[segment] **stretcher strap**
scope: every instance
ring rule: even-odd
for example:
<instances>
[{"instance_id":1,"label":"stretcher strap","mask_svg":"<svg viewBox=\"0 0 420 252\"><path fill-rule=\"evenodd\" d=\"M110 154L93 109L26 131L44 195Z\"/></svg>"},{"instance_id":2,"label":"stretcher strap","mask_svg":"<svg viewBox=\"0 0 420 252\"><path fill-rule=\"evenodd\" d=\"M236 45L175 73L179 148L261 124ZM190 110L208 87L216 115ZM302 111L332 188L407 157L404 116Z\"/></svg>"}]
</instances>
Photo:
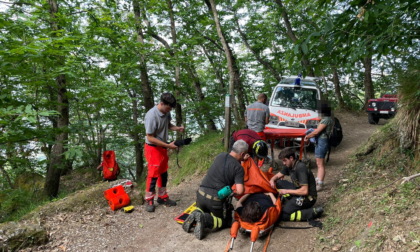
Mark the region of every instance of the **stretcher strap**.
<instances>
[{"instance_id":1,"label":"stretcher strap","mask_svg":"<svg viewBox=\"0 0 420 252\"><path fill-rule=\"evenodd\" d=\"M224 252L229 252L230 248L230 244L232 239L232 237L230 237L224 250Z\"/></svg>"},{"instance_id":2,"label":"stretcher strap","mask_svg":"<svg viewBox=\"0 0 420 252\"><path fill-rule=\"evenodd\" d=\"M269 233L264 246L263 251L264 252L266 252L270 241L271 235L275 227L276 226L273 226Z\"/></svg>"}]
</instances>

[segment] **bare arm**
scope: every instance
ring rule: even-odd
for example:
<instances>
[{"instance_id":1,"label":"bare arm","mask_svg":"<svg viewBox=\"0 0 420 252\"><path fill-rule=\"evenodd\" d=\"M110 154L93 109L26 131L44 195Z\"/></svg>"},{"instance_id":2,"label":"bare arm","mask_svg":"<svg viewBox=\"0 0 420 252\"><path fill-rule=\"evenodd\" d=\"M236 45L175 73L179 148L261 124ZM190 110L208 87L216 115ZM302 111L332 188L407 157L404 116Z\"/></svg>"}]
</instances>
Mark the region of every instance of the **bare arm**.
<instances>
[{"instance_id":1,"label":"bare arm","mask_svg":"<svg viewBox=\"0 0 420 252\"><path fill-rule=\"evenodd\" d=\"M240 198L236 204L235 209L236 209L243 206L243 202L248 198L250 194L246 194L244 195Z\"/></svg>"},{"instance_id":2,"label":"bare arm","mask_svg":"<svg viewBox=\"0 0 420 252\"><path fill-rule=\"evenodd\" d=\"M279 193L283 195L285 194L289 194L294 195L304 196L308 195L309 189L308 190L308 185L303 185L298 189L281 189L280 188Z\"/></svg>"},{"instance_id":3,"label":"bare arm","mask_svg":"<svg viewBox=\"0 0 420 252\"><path fill-rule=\"evenodd\" d=\"M238 195L242 195L244 192L244 185L242 184L236 184L236 190L235 194Z\"/></svg>"},{"instance_id":4,"label":"bare arm","mask_svg":"<svg viewBox=\"0 0 420 252\"><path fill-rule=\"evenodd\" d=\"M169 129L173 131L185 132L184 131L185 128L182 126L176 126L172 124L169 124Z\"/></svg>"},{"instance_id":5,"label":"bare arm","mask_svg":"<svg viewBox=\"0 0 420 252\"><path fill-rule=\"evenodd\" d=\"M314 137L321 133L327 126L326 124L319 124L317 128L311 133L305 136L305 140L306 140L310 138Z\"/></svg>"},{"instance_id":6,"label":"bare arm","mask_svg":"<svg viewBox=\"0 0 420 252\"><path fill-rule=\"evenodd\" d=\"M278 179L282 179L284 178L284 174L283 174L280 172L279 172L270 179L270 184L272 188L276 188L275 183Z\"/></svg>"}]
</instances>

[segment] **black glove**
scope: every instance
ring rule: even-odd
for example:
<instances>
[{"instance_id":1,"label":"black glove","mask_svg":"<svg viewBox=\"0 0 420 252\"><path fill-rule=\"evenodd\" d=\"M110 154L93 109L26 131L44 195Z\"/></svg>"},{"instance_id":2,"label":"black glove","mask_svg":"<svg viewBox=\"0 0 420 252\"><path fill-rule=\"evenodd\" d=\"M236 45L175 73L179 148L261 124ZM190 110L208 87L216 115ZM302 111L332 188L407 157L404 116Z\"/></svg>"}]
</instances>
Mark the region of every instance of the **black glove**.
<instances>
[{"instance_id":1,"label":"black glove","mask_svg":"<svg viewBox=\"0 0 420 252\"><path fill-rule=\"evenodd\" d=\"M174 144L178 147L182 147L181 146L190 144L192 140L192 138L185 138L187 139L180 140L176 140Z\"/></svg>"}]
</instances>

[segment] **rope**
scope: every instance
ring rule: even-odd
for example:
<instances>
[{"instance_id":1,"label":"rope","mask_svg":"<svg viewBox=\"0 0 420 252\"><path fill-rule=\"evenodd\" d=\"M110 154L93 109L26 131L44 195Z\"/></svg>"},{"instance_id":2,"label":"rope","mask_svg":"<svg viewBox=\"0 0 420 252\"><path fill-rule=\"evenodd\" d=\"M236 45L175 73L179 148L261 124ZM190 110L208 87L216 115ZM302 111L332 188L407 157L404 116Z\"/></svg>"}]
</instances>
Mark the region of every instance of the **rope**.
<instances>
[{"instance_id":1,"label":"rope","mask_svg":"<svg viewBox=\"0 0 420 252\"><path fill-rule=\"evenodd\" d=\"M179 151L179 147L178 146L176 153L176 162L179 169L183 168L179 165L179 160L178 155ZM184 131L181 135L181 140L185 139L184 138Z\"/></svg>"},{"instance_id":2,"label":"rope","mask_svg":"<svg viewBox=\"0 0 420 252\"><path fill-rule=\"evenodd\" d=\"M179 154L179 148L178 146L176 153L176 162L179 169L183 168L179 165L178 152Z\"/></svg>"}]
</instances>

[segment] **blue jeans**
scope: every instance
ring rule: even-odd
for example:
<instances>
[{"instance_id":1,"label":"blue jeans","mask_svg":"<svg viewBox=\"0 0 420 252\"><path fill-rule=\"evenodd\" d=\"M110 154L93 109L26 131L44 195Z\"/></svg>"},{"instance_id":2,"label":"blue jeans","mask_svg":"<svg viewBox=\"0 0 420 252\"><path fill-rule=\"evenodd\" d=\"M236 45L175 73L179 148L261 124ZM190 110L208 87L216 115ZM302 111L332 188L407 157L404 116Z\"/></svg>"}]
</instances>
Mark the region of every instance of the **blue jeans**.
<instances>
[{"instance_id":1,"label":"blue jeans","mask_svg":"<svg viewBox=\"0 0 420 252\"><path fill-rule=\"evenodd\" d=\"M325 158L326 155L329 148L328 138L318 138L317 145L316 143L315 150L315 157L318 158Z\"/></svg>"}]
</instances>

